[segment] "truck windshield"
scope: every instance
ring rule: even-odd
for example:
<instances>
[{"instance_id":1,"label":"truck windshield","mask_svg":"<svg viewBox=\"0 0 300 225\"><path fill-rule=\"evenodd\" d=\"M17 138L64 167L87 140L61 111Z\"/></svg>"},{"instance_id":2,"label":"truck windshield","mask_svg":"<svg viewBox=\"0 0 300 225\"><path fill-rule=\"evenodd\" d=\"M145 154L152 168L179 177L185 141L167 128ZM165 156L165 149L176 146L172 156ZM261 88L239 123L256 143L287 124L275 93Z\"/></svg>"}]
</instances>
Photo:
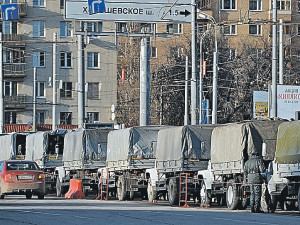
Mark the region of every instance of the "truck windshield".
<instances>
[{"instance_id":1,"label":"truck windshield","mask_svg":"<svg viewBox=\"0 0 300 225\"><path fill-rule=\"evenodd\" d=\"M10 170L10 171L15 170L39 170L38 165L37 167L36 163L32 162L8 162L6 167L7 171Z\"/></svg>"}]
</instances>

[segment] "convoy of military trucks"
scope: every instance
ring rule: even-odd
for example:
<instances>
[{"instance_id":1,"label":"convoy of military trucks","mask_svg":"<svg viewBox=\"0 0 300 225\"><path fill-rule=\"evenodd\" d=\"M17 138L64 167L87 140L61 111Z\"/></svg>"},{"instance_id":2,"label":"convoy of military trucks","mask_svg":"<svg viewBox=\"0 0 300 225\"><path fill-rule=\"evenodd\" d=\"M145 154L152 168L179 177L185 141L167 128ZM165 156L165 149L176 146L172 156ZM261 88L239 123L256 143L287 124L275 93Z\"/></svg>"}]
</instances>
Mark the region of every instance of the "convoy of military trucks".
<instances>
[{"instance_id":1,"label":"convoy of military trucks","mask_svg":"<svg viewBox=\"0 0 300 225\"><path fill-rule=\"evenodd\" d=\"M213 204L226 205L230 209L246 209L249 204L249 186L244 181L244 165L252 153L256 152L260 154L267 169L263 175L265 179L261 200L261 209L266 212L274 212L277 207L288 210L300 210L300 121L287 121L286 120L255 120L229 124L217 125L159 126L149 126L133 127L117 130L105 128L99 129L58 130L52 131L4 134L0 136L0 160L17 159L27 159L36 161L46 174L47 193L56 192L57 196L62 196L68 191L71 179L81 179L84 195L91 193L101 196L101 199L117 199L121 201L137 198L144 199L154 202L160 199L168 200L171 205L187 206L191 201L199 203L204 207L209 207Z\"/></svg>"}]
</instances>

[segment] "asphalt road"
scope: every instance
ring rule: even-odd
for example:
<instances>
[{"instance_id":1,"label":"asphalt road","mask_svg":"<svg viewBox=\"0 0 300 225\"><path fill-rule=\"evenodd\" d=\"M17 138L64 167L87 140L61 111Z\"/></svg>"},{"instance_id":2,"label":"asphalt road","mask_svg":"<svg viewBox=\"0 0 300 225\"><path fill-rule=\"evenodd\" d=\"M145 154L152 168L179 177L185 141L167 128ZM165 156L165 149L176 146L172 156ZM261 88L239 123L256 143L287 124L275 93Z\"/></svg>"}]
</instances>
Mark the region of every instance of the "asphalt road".
<instances>
[{"instance_id":1,"label":"asphalt road","mask_svg":"<svg viewBox=\"0 0 300 225\"><path fill-rule=\"evenodd\" d=\"M232 211L228 210L224 207L213 207L208 209L204 209L196 205L190 208L174 207L169 206L166 202L160 202L156 204L152 204L145 201L128 201L124 202L116 201L102 201L90 199L67 199L48 196L43 200L39 200L35 197L29 201L22 196L6 196L4 200L0 199L0 224L11 225L9 224L52 225L75 225L87 224L91 225L96 224L110 225L114 224L121 225L136 225L141 224L145 225L162 224L170 225L177 224L182 225L197 224L218 225L216 224L229 225L235 224L252 225L267 225L284 224L289 225L296 224L300 224L300 212L289 212L279 211L274 214L261 213L259 214L251 214L249 210L241 211Z\"/></svg>"}]
</instances>

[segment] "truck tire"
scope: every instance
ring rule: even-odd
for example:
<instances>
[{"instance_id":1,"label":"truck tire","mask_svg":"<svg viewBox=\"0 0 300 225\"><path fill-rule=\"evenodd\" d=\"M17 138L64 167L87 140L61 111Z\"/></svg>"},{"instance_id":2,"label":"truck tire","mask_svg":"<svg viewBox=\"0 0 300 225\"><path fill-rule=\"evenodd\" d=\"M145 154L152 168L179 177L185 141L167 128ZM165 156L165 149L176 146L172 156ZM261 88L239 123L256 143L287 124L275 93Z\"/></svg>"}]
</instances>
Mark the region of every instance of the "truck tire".
<instances>
[{"instance_id":1,"label":"truck tire","mask_svg":"<svg viewBox=\"0 0 300 225\"><path fill-rule=\"evenodd\" d=\"M118 199L119 201L123 201L126 200L127 195L125 183L125 178L123 177L119 177L119 178L117 182L117 191Z\"/></svg>"},{"instance_id":2,"label":"truck tire","mask_svg":"<svg viewBox=\"0 0 300 225\"><path fill-rule=\"evenodd\" d=\"M0 199L4 199L5 197L5 195L0 195Z\"/></svg>"},{"instance_id":3,"label":"truck tire","mask_svg":"<svg viewBox=\"0 0 300 225\"><path fill-rule=\"evenodd\" d=\"M300 213L300 187L299 185L298 192L298 197L297 195L298 203L298 209Z\"/></svg>"},{"instance_id":4,"label":"truck tire","mask_svg":"<svg viewBox=\"0 0 300 225\"><path fill-rule=\"evenodd\" d=\"M233 181L229 181L228 188L227 186L226 198L227 208L231 210L236 210L238 208L239 202L238 193L236 185L233 184Z\"/></svg>"},{"instance_id":5,"label":"truck tire","mask_svg":"<svg viewBox=\"0 0 300 225\"><path fill-rule=\"evenodd\" d=\"M200 191L200 203L201 203L203 207L207 207L206 206L211 204L211 194L210 190L207 190L206 186L204 181L202 181Z\"/></svg>"},{"instance_id":6,"label":"truck tire","mask_svg":"<svg viewBox=\"0 0 300 225\"><path fill-rule=\"evenodd\" d=\"M148 201L152 203L154 200L157 200L157 191L155 190L154 189L151 183L151 178L149 178L148 182L147 191Z\"/></svg>"},{"instance_id":7,"label":"truck tire","mask_svg":"<svg viewBox=\"0 0 300 225\"><path fill-rule=\"evenodd\" d=\"M179 200L178 183L176 179L177 178L171 178L169 182L168 195L168 197L170 205L175 205L179 203Z\"/></svg>"},{"instance_id":8,"label":"truck tire","mask_svg":"<svg viewBox=\"0 0 300 225\"><path fill-rule=\"evenodd\" d=\"M39 199L44 199L44 194L40 193L37 194L38 198Z\"/></svg>"}]
</instances>

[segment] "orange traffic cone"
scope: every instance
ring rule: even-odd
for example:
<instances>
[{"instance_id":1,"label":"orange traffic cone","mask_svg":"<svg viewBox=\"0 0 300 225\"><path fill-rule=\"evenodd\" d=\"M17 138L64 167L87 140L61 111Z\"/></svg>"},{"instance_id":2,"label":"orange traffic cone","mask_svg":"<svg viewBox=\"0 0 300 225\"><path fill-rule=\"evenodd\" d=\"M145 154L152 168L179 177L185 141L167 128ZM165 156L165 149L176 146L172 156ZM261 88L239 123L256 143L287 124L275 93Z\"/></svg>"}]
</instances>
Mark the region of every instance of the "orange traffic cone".
<instances>
[{"instance_id":1,"label":"orange traffic cone","mask_svg":"<svg viewBox=\"0 0 300 225\"><path fill-rule=\"evenodd\" d=\"M71 179L70 182L70 186L69 191L65 194L65 198L72 198L77 199L81 198L79 199L85 198L85 196L82 191L82 181L79 179Z\"/></svg>"}]
</instances>

